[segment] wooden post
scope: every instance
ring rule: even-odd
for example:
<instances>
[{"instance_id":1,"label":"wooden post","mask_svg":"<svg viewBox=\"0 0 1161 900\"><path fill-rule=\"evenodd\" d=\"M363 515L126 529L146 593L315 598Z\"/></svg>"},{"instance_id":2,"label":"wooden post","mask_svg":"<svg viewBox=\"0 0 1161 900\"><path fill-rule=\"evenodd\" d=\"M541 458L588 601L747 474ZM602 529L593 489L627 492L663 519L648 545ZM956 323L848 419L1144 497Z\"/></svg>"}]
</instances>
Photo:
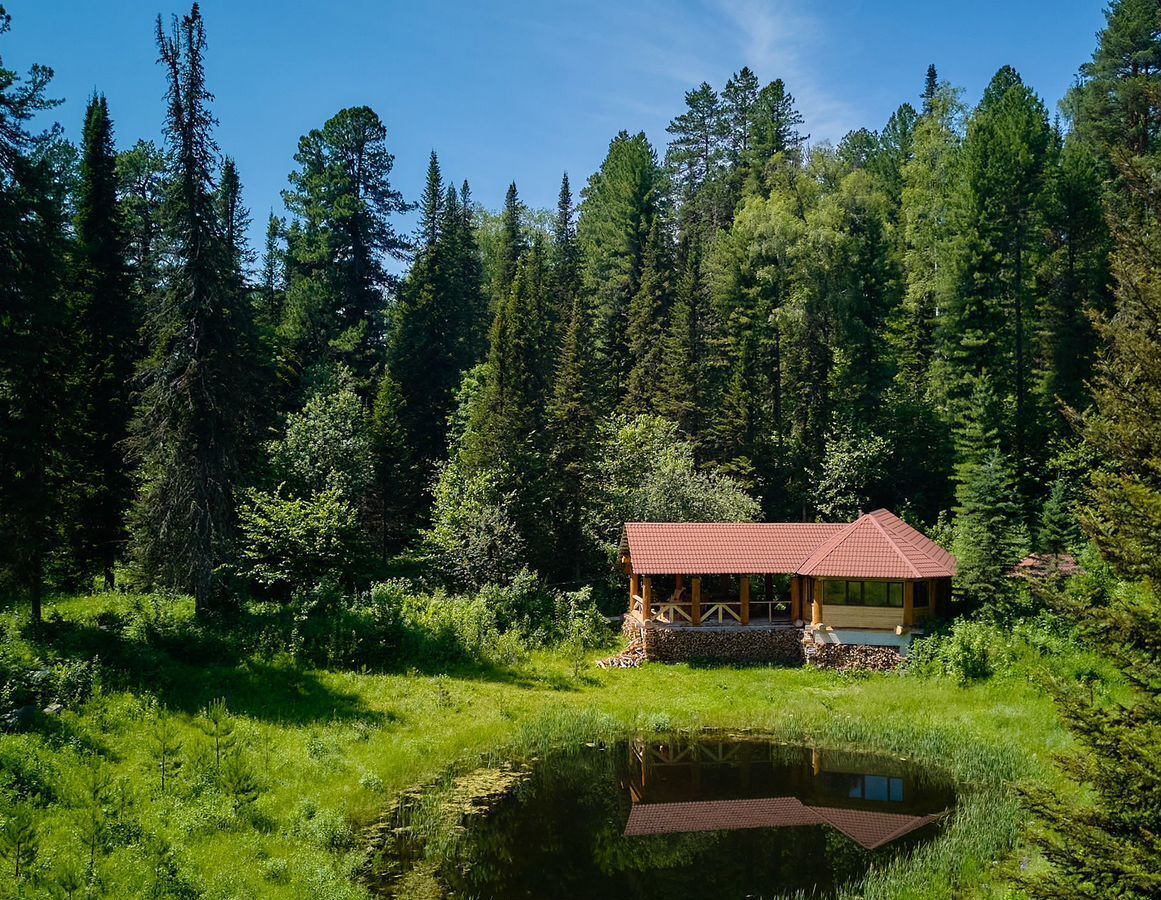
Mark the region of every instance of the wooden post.
<instances>
[{"instance_id":1,"label":"wooden post","mask_svg":"<svg viewBox=\"0 0 1161 900\"><path fill-rule=\"evenodd\" d=\"M642 603L643 621L649 621L651 617L652 585L650 576L643 577L642 592Z\"/></svg>"},{"instance_id":2,"label":"wooden post","mask_svg":"<svg viewBox=\"0 0 1161 900\"><path fill-rule=\"evenodd\" d=\"M748 625L750 620L750 576L739 576L740 580L741 625Z\"/></svg>"},{"instance_id":3,"label":"wooden post","mask_svg":"<svg viewBox=\"0 0 1161 900\"><path fill-rule=\"evenodd\" d=\"M912 627L914 624L914 592L915 582L908 580L904 582L903 608L902 613L904 627Z\"/></svg>"},{"instance_id":4,"label":"wooden post","mask_svg":"<svg viewBox=\"0 0 1161 900\"><path fill-rule=\"evenodd\" d=\"M693 626L699 626L701 617L701 580L700 576L694 576L692 580L691 607L691 617Z\"/></svg>"},{"instance_id":5,"label":"wooden post","mask_svg":"<svg viewBox=\"0 0 1161 900\"><path fill-rule=\"evenodd\" d=\"M629 589L630 597L629 609L632 614L636 601L636 597L640 596L640 591L639 576L635 573L630 573L630 587Z\"/></svg>"},{"instance_id":6,"label":"wooden post","mask_svg":"<svg viewBox=\"0 0 1161 900\"><path fill-rule=\"evenodd\" d=\"M793 622L803 618L802 611L802 585L801 576L796 575L791 578L791 618Z\"/></svg>"},{"instance_id":7,"label":"wooden post","mask_svg":"<svg viewBox=\"0 0 1161 900\"><path fill-rule=\"evenodd\" d=\"M817 581L812 581L811 586L812 614L811 625L817 626L822 624L822 612L821 593L819 589Z\"/></svg>"}]
</instances>

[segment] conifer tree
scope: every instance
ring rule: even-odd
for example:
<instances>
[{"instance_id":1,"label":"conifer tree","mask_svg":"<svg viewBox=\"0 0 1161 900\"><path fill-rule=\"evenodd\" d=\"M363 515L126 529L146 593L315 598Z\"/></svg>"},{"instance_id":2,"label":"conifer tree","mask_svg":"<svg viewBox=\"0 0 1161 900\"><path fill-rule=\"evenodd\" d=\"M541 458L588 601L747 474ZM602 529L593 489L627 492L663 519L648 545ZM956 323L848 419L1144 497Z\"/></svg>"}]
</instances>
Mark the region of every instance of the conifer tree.
<instances>
[{"instance_id":1,"label":"conifer tree","mask_svg":"<svg viewBox=\"0 0 1161 900\"><path fill-rule=\"evenodd\" d=\"M622 131L612 141L600 170L591 177L584 193L584 201L578 226L578 236L584 260L583 277L585 292L591 299L593 314L593 341L597 361L595 368L602 383L599 393L603 402L612 405L619 403L625 392L630 362L627 340L628 308L640 285L648 236L659 209L662 176L654 152L643 132L632 136Z\"/></svg>"},{"instance_id":2,"label":"conifer tree","mask_svg":"<svg viewBox=\"0 0 1161 900\"><path fill-rule=\"evenodd\" d=\"M1034 274L1045 248L1040 240L1045 170L1050 134L1044 105L1012 69L1005 66L994 76L970 122L958 165L959 177L952 200L951 220L954 240L950 250L948 309L939 331L942 361L938 386L953 411L961 410L976 377L985 370L990 372L1000 396L1011 399L1012 414L1006 428L1021 490L1027 492L1028 425L1031 412L1031 350L1038 327L1033 299Z\"/></svg>"},{"instance_id":3,"label":"conifer tree","mask_svg":"<svg viewBox=\"0 0 1161 900\"><path fill-rule=\"evenodd\" d=\"M925 116L931 115L934 110L934 105L935 99L939 90L939 81L936 67L933 63L928 66L925 76L924 88L920 98L923 100L922 111Z\"/></svg>"},{"instance_id":4,"label":"conifer tree","mask_svg":"<svg viewBox=\"0 0 1161 900\"><path fill-rule=\"evenodd\" d=\"M433 250L440 235L445 194L438 157L433 149L430 155L424 190L420 200L420 221L416 237L416 242L418 246L429 252Z\"/></svg>"},{"instance_id":5,"label":"conifer tree","mask_svg":"<svg viewBox=\"0 0 1161 900\"><path fill-rule=\"evenodd\" d=\"M121 206L126 231L128 262L133 281L135 298L139 319L143 320L154 307L161 278L162 236L161 209L165 192L166 160L164 152L151 141L139 140L134 146L118 155L117 166Z\"/></svg>"},{"instance_id":6,"label":"conifer tree","mask_svg":"<svg viewBox=\"0 0 1161 900\"><path fill-rule=\"evenodd\" d=\"M104 96L93 96L86 111L83 154L75 224L76 242L73 259L74 306L79 333L80 385L84 422L79 428L84 436L81 475L84 484L74 511L79 531L81 565L94 567L102 574L106 589L113 588L114 564L125 542L125 513L131 498L132 488L124 447L132 411L130 393L136 356L138 323L132 294L123 217L118 197L117 161L112 126Z\"/></svg>"},{"instance_id":7,"label":"conifer tree","mask_svg":"<svg viewBox=\"0 0 1161 900\"><path fill-rule=\"evenodd\" d=\"M251 399L254 395L256 345L250 307L238 289L234 248L229 246L216 204L214 123L204 74L205 34L200 8L195 3L189 14L174 22L170 35L157 21L157 44L169 84L166 135L169 148L170 190L166 198L167 239L177 258L151 330L152 349L143 369L144 384L132 438L140 464L141 487L133 517L135 553L144 571L161 582L193 593L199 615L214 608L218 570L229 560L235 520L235 491L250 442Z\"/></svg>"},{"instance_id":8,"label":"conifer tree","mask_svg":"<svg viewBox=\"0 0 1161 900\"><path fill-rule=\"evenodd\" d=\"M1035 790L1030 799L1042 825L1033 833L1051 867L1026 885L1033 897L1152 898L1161 890L1161 675L1161 607L1155 586L1161 581L1161 417L1161 334L1161 292L1155 275L1161 247L1161 224L1153 198L1158 170L1154 160L1126 158L1118 174L1118 205L1131 212L1122 221L1114 218L1116 314L1100 326L1105 348L1094 381L1094 406L1083 420L1085 441L1104 464L1093 473L1091 494L1081 513L1084 530L1124 583L1097 602L1087 593L1059 598L1061 608L1116 665L1132 689L1113 698L1092 694L1068 683L1057 684L1058 706L1084 752L1068 759L1069 772L1087 788L1091 799L1079 806L1070 798Z\"/></svg>"},{"instance_id":9,"label":"conifer tree","mask_svg":"<svg viewBox=\"0 0 1161 900\"><path fill-rule=\"evenodd\" d=\"M1159 14L1155 0L1112 0L1105 9L1106 25L1098 36L1098 44L1091 60L1081 67L1079 82L1066 100L1077 134L1097 148L1109 177L1116 177L1115 160L1119 151L1134 156L1148 156L1157 151L1161 137L1161 31L1158 24Z\"/></svg>"},{"instance_id":10,"label":"conifer tree","mask_svg":"<svg viewBox=\"0 0 1161 900\"><path fill-rule=\"evenodd\" d=\"M580 577L584 560L584 508L586 493L586 479L590 471L596 436L596 413L590 393L592 378L590 367L588 332L583 300L576 295L565 329L547 410L551 471L553 480L551 509L554 517L554 542L558 550L556 568L558 574L576 579Z\"/></svg>"},{"instance_id":11,"label":"conifer tree","mask_svg":"<svg viewBox=\"0 0 1161 900\"><path fill-rule=\"evenodd\" d=\"M44 95L53 71L35 64L24 81L0 61L0 308L4 311L0 318L0 559L10 583L30 599L33 622L40 622L45 567L50 554L59 544L58 524L63 486L72 463L60 427L74 412L69 408L68 315L63 289L63 211L57 206L47 167L32 161L33 140L26 127L35 114L56 104ZM0 7L0 39L8 32L11 18Z\"/></svg>"},{"instance_id":12,"label":"conifer tree","mask_svg":"<svg viewBox=\"0 0 1161 900\"><path fill-rule=\"evenodd\" d=\"M659 221L655 219L650 230L639 287L629 304L627 328L627 341L630 358L630 365L624 407L629 414L655 412L657 404L663 363L666 309L668 300L667 258Z\"/></svg>"},{"instance_id":13,"label":"conifer tree","mask_svg":"<svg viewBox=\"0 0 1161 900\"><path fill-rule=\"evenodd\" d=\"M686 259L676 286L661 356L656 405L658 413L673 422L682 432L696 441L700 435L704 387L702 369L705 348L701 330L702 290L698 260L694 254L686 252Z\"/></svg>"},{"instance_id":14,"label":"conifer tree","mask_svg":"<svg viewBox=\"0 0 1161 900\"><path fill-rule=\"evenodd\" d=\"M777 79L760 90L754 112L753 138L750 150L746 186L748 193L768 196L773 184L771 166L787 156L794 157L808 137L799 131L805 120L796 108L794 98L787 89L782 79Z\"/></svg>"},{"instance_id":15,"label":"conifer tree","mask_svg":"<svg viewBox=\"0 0 1161 900\"><path fill-rule=\"evenodd\" d=\"M365 394L371 395L385 330L385 310L399 280L386 268L387 259L406 260L410 243L393 228L392 216L412 209L389 181L395 158L387 149L385 125L371 107L361 106L341 110L321 127L301 137L295 159L300 167L290 175L291 188L282 195L295 220L288 232L287 301L280 332L288 361L293 368L347 366L355 373Z\"/></svg>"},{"instance_id":16,"label":"conifer tree","mask_svg":"<svg viewBox=\"0 0 1161 900\"><path fill-rule=\"evenodd\" d=\"M566 171L562 177L553 232L552 257L552 275L555 298L555 309L557 318L563 325L563 330L567 331L573 318L573 307L582 290L581 273L581 256L577 238L575 211L569 178Z\"/></svg>"},{"instance_id":17,"label":"conifer tree","mask_svg":"<svg viewBox=\"0 0 1161 900\"><path fill-rule=\"evenodd\" d=\"M519 198L516 183L512 181L507 190L501 220L500 242L497 255L498 265L491 287L493 304L500 303L511 288L514 281L520 260L527 249L523 229L524 206Z\"/></svg>"}]
</instances>

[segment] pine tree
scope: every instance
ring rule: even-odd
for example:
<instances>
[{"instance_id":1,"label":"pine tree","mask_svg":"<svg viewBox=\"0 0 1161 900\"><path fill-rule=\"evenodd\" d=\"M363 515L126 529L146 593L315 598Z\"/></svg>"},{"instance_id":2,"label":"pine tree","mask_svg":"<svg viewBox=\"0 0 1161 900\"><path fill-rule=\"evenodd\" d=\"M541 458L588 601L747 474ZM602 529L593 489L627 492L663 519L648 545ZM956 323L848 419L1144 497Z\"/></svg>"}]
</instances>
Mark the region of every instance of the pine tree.
<instances>
[{"instance_id":1,"label":"pine tree","mask_svg":"<svg viewBox=\"0 0 1161 900\"><path fill-rule=\"evenodd\" d=\"M0 483L0 556L8 582L30 599L33 621L39 623L46 561L60 543L58 526L63 488L72 465L61 427L74 413L69 401L70 361L68 310L63 289L63 212L55 202L50 170L32 160L33 140L26 125L35 114L56 105L44 95L53 71L34 65L24 81L0 63L0 310ZM0 39L7 33L11 22L7 14L0 10Z\"/></svg>"},{"instance_id":2,"label":"pine tree","mask_svg":"<svg viewBox=\"0 0 1161 900\"><path fill-rule=\"evenodd\" d=\"M753 139L748 160L746 185L747 193L768 196L774 184L771 166L776 166L786 157L795 157L808 137L799 131L805 120L796 108L794 99L781 79L777 79L760 90L754 112Z\"/></svg>"},{"instance_id":3,"label":"pine tree","mask_svg":"<svg viewBox=\"0 0 1161 900\"><path fill-rule=\"evenodd\" d=\"M649 235L639 287L628 307L627 340L631 363L623 408L630 414L652 412L656 410L663 363L666 307L668 300L667 257L659 222L655 218Z\"/></svg>"},{"instance_id":4,"label":"pine tree","mask_svg":"<svg viewBox=\"0 0 1161 900\"><path fill-rule=\"evenodd\" d=\"M912 157L902 169L900 225L905 281L903 299L891 325L890 335L898 365L900 383L913 386L917 396L925 396L935 347L936 313L946 292L945 278L951 235L948 219L952 193L954 168L959 142L954 123L959 115L959 101L954 91L945 86L935 88L931 100L924 104L925 112L917 123L912 143Z\"/></svg>"},{"instance_id":5,"label":"pine tree","mask_svg":"<svg viewBox=\"0 0 1161 900\"><path fill-rule=\"evenodd\" d=\"M170 191L166 198L167 239L177 258L151 331L152 349L143 369L144 385L133 429L133 442L140 465L141 489L133 515L134 549L140 565L151 577L194 594L197 612L204 615L214 607L218 568L230 558L237 480L249 450L257 350L250 306L237 287L236 250L228 244L215 201L213 120L204 75L205 33L197 3L188 15L176 20L169 36L158 19L156 40L169 83L166 133L170 156Z\"/></svg>"},{"instance_id":6,"label":"pine tree","mask_svg":"<svg viewBox=\"0 0 1161 900\"><path fill-rule=\"evenodd\" d=\"M293 368L347 366L356 374L366 395L372 395L385 331L385 313L390 295L398 288L398 278L387 270L386 260L406 260L410 243L396 232L390 218L412 208L389 181L395 158L387 149L387 129L373 109L365 106L344 109L300 139L295 159L300 167L290 175L291 188L282 195L295 220L288 232L287 301L280 333L288 361Z\"/></svg>"},{"instance_id":7,"label":"pine tree","mask_svg":"<svg viewBox=\"0 0 1161 900\"><path fill-rule=\"evenodd\" d=\"M78 524L81 564L95 567L103 576L106 589L113 589L114 565L125 540L125 515L133 492L124 447L131 415L131 380L136 360L138 322L132 294L123 218L118 197L117 161L107 104L103 96L94 96L87 107L84 131L84 149L75 223L76 243L73 255L74 312L79 327L80 389L84 414L84 456L81 469L84 482L74 513Z\"/></svg>"},{"instance_id":8,"label":"pine tree","mask_svg":"<svg viewBox=\"0 0 1161 900\"><path fill-rule=\"evenodd\" d=\"M257 318L265 331L273 329L280 320L285 288L284 275L284 251L282 245L285 233L285 222L271 212L268 219L262 258L261 280Z\"/></svg>"},{"instance_id":9,"label":"pine tree","mask_svg":"<svg viewBox=\"0 0 1161 900\"><path fill-rule=\"evenodd\" d=\"M721 93L721 102L728 164L731 169L738 169L748 158L753 137L755 109L758 101L759 83L757 76L746 66L730 77Z\"/></svg>"},{"instance_id":10,"label":"pine tree","mask_svg":"<svg viewBox=\"0 0 1161 900\"><path fill-rule=\"evenodd\" d=\"M1161 133L1161 30L1156 0L1112 0L1105 10L1106 26L1098 35L1098 45L1091 60L1081 67L1079 82L1065 101L1077 134L1097 147L1109 175L1116 178L1115 161L1119 152L1137 156L1149 156L1158 149Z\"/></svg>"}]
</instances>

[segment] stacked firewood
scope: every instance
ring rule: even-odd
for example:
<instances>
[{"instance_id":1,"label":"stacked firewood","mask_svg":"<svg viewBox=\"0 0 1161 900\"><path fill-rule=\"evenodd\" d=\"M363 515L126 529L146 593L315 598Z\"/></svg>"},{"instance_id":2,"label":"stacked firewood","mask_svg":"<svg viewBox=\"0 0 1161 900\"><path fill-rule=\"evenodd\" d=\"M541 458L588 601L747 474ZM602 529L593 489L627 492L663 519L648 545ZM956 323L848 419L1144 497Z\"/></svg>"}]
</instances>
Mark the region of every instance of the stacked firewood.
<instances>
[{"instance_id":1,"label":"stacked firewood","mask_svg":"<svg viewBox=\"0 0 1161 900\"><path fill-rule=\"evenodd\" d=\"M646 652L643 640L638 636L632 640L624 651L613 656L597 662L597 667L606 669L617 668L633 668L638 667L646 661Z\"/></svg>"},{"instance_id":2,"label":"stacked firewood","mask_svg":"<svg viewBox=\"0 0 1161 900\"><path fill-rule=\"evenodd\" d=\"M893 647L832 644L815 644L807 641L804 646L807 664L840 672L867 671L890 671L898 668L904 664L905 658Z\"/></svg>"}]
</instances>

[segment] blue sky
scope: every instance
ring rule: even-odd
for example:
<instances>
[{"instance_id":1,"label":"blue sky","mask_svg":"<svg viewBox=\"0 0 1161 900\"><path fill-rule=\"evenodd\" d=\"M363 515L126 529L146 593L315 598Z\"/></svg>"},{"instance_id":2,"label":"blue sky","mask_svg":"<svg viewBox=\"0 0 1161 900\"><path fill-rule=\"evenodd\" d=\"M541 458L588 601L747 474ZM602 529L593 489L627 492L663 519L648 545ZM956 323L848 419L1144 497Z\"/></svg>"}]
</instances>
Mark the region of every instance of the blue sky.
<instances>
[{"instance_id":1,"label":"blue sky","mask_svg":"<svg viewBox=\"0 0 1161 900\"><path fill-rule=\"evenodd\" d=\"M782 76L798 100L812 138L836 140L853 127L879 128L899 102L916 99L929 61L974 103L999 65L1012 64L1053 110L1093 48L1103 17L1101 0L1011 0L863 2L859 0L735 0L536 2L352 0L202 0L209 41L208 78L219 120L218 143L237 160L257 235L271 206L278 210L298 137L346 105L369 104L387 123L397 185L413 200L420 192L430 149L437 150L446 176L470 179L477 200L498 207L509 180L516 179L524 200L537 207L554 205L562 170L568 170L577 190L600 163L611 137L620 129L644 130L663 154L666 123L682 109L684 91L705 80L720 88L732 71L749 64L764 82ZM164 86L152 38L155 15L189 10L162 0L1 0L13 17L13 30L0 43L5 65L22 70L38 61L56 69L53 93L67 101L52 114L77 138L85 99L95 89L107 94L120 145L160 135Z\"/></svg>"}]
</instances>

